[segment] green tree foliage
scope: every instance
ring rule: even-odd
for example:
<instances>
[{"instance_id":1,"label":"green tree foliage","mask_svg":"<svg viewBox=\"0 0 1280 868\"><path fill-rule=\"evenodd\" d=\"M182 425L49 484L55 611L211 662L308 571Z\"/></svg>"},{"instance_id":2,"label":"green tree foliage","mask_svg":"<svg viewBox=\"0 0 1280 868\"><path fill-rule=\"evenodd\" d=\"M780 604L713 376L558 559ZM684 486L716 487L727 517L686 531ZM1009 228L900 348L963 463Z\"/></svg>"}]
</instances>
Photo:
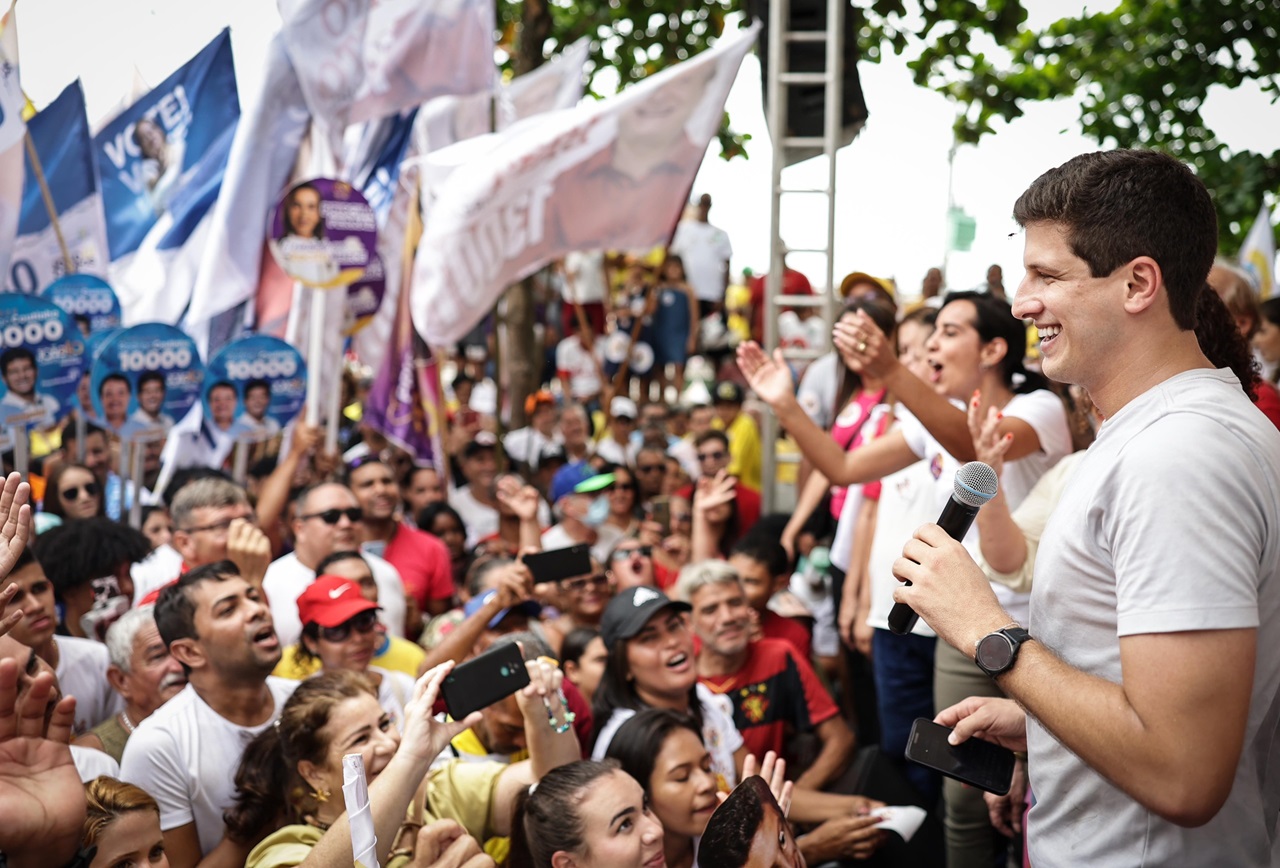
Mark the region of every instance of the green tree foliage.
<instances>
[{"instance_id":1,"label":"green tree foliage","mask_svg":"<svg viewBox=\"0 0 1280 868\"><path fill-rule=\"evenodd\" d=\"M1104 146L1155 147L1191 164L1214 194L1220 222L1220 242L1224 250L1237 250L1268 191L1280 191L1280 130L1274 130L1276 147L1270 154L1231 151L1206 124L1201 112L1212 84L1231 88L1254 79L1273 100L1280 97L1280 5L1273 0L1124 0L1112 11L1058 20L1039 33L1018 28L1025 18L1016 0L992 0L986 8L1017 22L1014 31L997 38L1001 51L972 51L970 34L958 25L938 34L912 64L918 83L942 91L963 107L955 127L958 140L973 143L992 130L995 119L1011 120L1022 114L1022 104L1077 94L1082 102L1080 120L1084 133ZM971 6L960 0L946 6Z\"/></svg>"}]
</instances>

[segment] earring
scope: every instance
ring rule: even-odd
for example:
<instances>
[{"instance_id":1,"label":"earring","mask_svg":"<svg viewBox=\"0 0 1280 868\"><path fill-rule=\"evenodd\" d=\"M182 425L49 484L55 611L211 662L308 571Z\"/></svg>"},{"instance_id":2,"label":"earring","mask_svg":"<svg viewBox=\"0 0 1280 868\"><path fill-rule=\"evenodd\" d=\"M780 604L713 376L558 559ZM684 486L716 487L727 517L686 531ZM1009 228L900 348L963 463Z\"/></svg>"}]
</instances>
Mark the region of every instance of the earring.
<instances>
[{"instance_id":1,"label":"earring","mask_svg":"<svg viewBox=\"0 0 1280 868\"><path fill-rule=\"evenodd\" d=\"M322 804L327 802L331 792L322 788L313 788L311 796L315 801Z\"/></svg>"}]
</instances>

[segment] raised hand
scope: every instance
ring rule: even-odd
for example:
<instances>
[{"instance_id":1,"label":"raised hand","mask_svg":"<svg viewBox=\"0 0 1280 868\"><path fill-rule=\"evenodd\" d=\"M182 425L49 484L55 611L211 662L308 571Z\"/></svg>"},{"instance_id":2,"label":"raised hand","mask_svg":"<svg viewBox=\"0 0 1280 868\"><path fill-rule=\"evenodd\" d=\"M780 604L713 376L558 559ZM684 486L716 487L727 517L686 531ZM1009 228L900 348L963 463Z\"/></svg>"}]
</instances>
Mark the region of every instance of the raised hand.
<instances>
[{"instance_id":1,"label":"raised hand","mask_svg":"<svg viewBox=\"0 0 1280 868\"><path fill-rule=\"evenodd\" d=\"M791 804L793 784L785 779L786 762L773 751L767 751L757 770L757 760L753 754L749 754L744 758L742 775L744 779L758 774L765 780L783 812L784 816L788 814Z\"/></svg>"},{"instance_id":2,"label":"raised hand","mask_svg":"<svg viewBox=\"0 0 1280 868\"><path fill-rule=\"evenodd\" d=\"M492 868L495 864L492 858L483 852L475 839L468 835L459 823L451 819L442 819L426 825L418 832L413 860L409 868Z\"/></svg>"},{"instance_id":3,"label":"raised hand","mask_svg":"<svg viewBox=\"0 0 1280 868\"><path fill-rule=\"evenodd\" d=\"M713 477L699 477L697 484L697 495L694 499L693 507L697 512L705 513L714 508L728 503L734 500L736 496L736 479L728 475L725 470L721 470Z\"/></svg>"},{"instance_id":4,"label":"raised hand","mask_svg":"<svg viewBox=\"0 0 1280 868\"><path fill-rule=\"evenodd\" d=\"M254 587L261 588L263 579L272 559L271 544L265 533L254 522L243 519L234 519L228 529L227 557L239 567L241 576Z\"/></svg>"},{"instance_id":5,"label":"raised hand","mask_svg":"<svg viewBox=\"0 0 1280 868\"><path fill-rule=\"evenodd\" d=\"M860 374L880 379L885 378L897 363L893 345L876 324L864 311L857 311L852 319L843 319L837 322L833 330L833 344L847 366Z\"/></svg>"},{"instance_id":6,"label":"raised hand","mask_svg":"<svg viewBox=\"0 0 1280 868\"><path fill-rule=\"evenodd\" d=\"M983 408L981 393L976 390L969 404L967 413L968 425L975 449L976 458L992 467L998 475L1001 474L1005 455L1013 442L1013 433L1000 435L999 427L1003 417L998 408L992 407Z\"/></svg>"},{"instance_id":7,"label":"raised hand","mask_svg":"<svg viewBox=\"0 0 1280 868\"><path fill-rule=\"evenodd\" d=\"M415 685L414 696L405 708L405 721L399 750L424 762L429 762L442 752L455 736L480 722L482 716L478 710L461 721L439 721L434 717L433 710L445 678L454 667L454 662L449 660L429 670L419 678Z\"/></svg>"},{"instance_id":8,"label":"raised hand","mask_svg":"<svg viewBox=\"0 0 1280 868\"><path fill-rule=\"evenodd\" d=\"M776 410L779 406L794 398L794 383L790 370L780 350L775 350L773 357L769 357L755 341L748 341L738 346L736 353L738 364L752 389L758 396Z\"/></svg>"},{"instance_id":9,"label":"raised hand","mask_svg":"<svg viewBox=\"0 0 1280 868\"><path fill-rule=\"evenodd\" d=\"M0 659L0 818L0 850L7 854L10 867L67 864L78 848L86 811L84 792L68 746L74 725L75 699L67 696L57 703L46 730L46 711L54 691L54 675L45 671L34 677L19 708L19 667L15 659Z\"/></svg>"},{"instance_id":10,"label":"raised hand","mask_svg":"<svg viewBox=\"0 0 1280 868\"><path fill-rule=\"evenodd\" d=\"M519 477L512 475L508 475L501 478L497 484L496 497L499 503L505 506L522 521L531 521L536 519L539 502L539 495L537 489L530 485L522 484Z\"/></svg>"},{"instance_id":11,"label":"raised hand","mask_svg":"<svg viewBox=\"0 0 1280 868\"><path fill-rule=\"evenodd\" d=\"M30 539L32 515L28 502L30 498L30 485L22 480L21 474L14 472L7 476L0 491L0 561L0 579L8 575Z\"/></svg>"}]
</instances>

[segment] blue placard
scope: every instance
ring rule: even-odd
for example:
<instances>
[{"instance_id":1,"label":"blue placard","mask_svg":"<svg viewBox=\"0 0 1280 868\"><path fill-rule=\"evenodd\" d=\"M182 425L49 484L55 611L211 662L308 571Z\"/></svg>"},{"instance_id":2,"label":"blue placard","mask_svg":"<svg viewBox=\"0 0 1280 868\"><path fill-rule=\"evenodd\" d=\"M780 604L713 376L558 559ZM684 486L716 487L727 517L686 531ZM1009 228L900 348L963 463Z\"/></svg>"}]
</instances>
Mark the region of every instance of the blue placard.
<instances>
[{"instance_id":1,"label":"blue placard","mask_svg":"<svg viewBox=\"0 0 1280 868\"><path fill-rule=\"evenodd\" d=\"M23 294L0 294L0 427L49 428L55 425L73 409L84 360L84 342L71 316L47 300Z\"/></svg>"},{"instance_id":2,"label":"blue placard","mask_svg":"<svg viewBox=\"0 0 1280 868\"><path fill-rule=\"evenodd\" d=\"M208 366L205 384L204 405L205 418L213 429L233 439L254 442L272 437L296 417L303 407L306 395L306 365L300 353L285 341L267 335L252 335L229 343L213 356Z\"/></svg>"},{"instance_id":3,"label":"blue placard","mask_svg":"<svg viewBox=\"0 0 1280 868\"><path fill-rule=\"evenodd\" d=\"M95 412L100 422L126 440L147 440L162 437L169 427L186 414L199 398L205 369L192 339L174 326L160 323L144 323L123 330L102 345L92 364L91 395Z\"/></svg>"},{"instance_id":4,"label":"blue placard","mask_svg":"<svg viewBox=\"0 0 1280 868\"><path fill-rule=\"evenodd\" d=\"M91 334L120 327L122 319L121 307L115 292L105 280L97 276L85 274L76 274L61 278L44 289L40 295L71 315L86 338Z\"/></svg>"}]
</instances>

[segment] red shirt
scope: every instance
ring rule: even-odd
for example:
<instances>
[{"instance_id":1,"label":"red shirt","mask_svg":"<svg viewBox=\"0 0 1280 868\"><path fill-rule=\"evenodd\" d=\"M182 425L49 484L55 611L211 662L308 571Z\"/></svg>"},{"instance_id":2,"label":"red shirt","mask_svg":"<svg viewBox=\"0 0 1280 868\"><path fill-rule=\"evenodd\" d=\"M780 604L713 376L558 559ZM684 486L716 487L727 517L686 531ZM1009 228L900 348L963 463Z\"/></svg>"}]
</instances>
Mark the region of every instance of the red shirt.
<instances>
[{"instance_id":1,"label":"red shirt","mask_svg":"<svg viewBox=\"0 0 1280 868\"><path fill-rule=\"evenodd\" d=\"M401 523L396 529L381 556L399 571L407 593L415 599L420 609L427 610L427 600L451 599L455 593L449 552L443 542L433 535Z\"/></svg>"},{"instance_id":2,"label":"red shirt","mask_svg":"<svg viewBox=\"0 0 1280 868\"><path fill-rule=\"evenodd\" d=\"M767 275L757 275L748 279L747 284L750 294L750 302L752 306L752 338L758 341L763 341L763 320L765 287ZM784 267L782 295L813 295L812 284L805 275L789 267Z\"/></svg>"},{"instance_id":3,"label":"red shirt","mask_svg":"<svg viewBox=\"0 0 1280 868\"><path fill-rule=\"evenodd\" d=\"M767 609L761 621L761 628L765 637L769 639L785 641L806 661L812 660L811 645L811 634L807 628L795 620L783 616Z\"/></svg>"},{"instance_id":4,"label":"red shirt","mask_svg":"<svg viewBox=\"0 0 1280 868\"><path fill-rule=\"evenodd\" d=\"M1280 393L1275 385L1265 381L1259 381L1254 395L1256 405L1276 427L1280 429Z\"/></svg>"},{"instance_id":5,"label":"red shirt","mask_svg":"<svg viewBox=\"0 0 1280 868\"><path fill-rule=\"evenodd\" d=\"M821 723L838 715L838 709L807 660L800 658L787 643L768 638L750 644L747 662L741 670L729 676L699 678L712 692L728 696L733 704L734 723L742 735L748 751L760 759L770 749L783 756L788 734L808 732Z\"/></svg>"}]
</instances>

